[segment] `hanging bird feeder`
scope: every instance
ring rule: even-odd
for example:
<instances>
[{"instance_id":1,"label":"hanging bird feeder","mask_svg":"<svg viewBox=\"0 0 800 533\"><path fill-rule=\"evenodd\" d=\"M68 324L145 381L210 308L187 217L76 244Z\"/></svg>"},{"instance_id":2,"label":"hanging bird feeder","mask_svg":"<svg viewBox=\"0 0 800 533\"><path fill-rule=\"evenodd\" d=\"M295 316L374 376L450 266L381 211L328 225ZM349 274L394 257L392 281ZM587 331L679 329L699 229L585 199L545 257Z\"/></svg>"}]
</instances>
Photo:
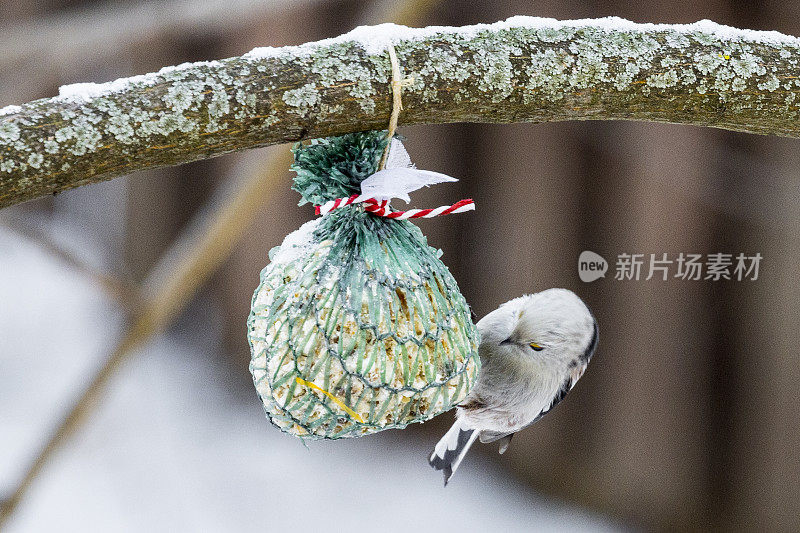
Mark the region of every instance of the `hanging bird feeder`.
<instances>
[{"instance_id":1,"label":"hanging bird feeder","mask_svg":"<svg viewBox=\"0 0 800 533\"><path fill-rule=\"evenodd\" d=\"M441 252L429 246L420 229L407 219L459 212L473 208L471 200L432 210L391 211L391 197L407 198L408 192L427 184L454 180L444 175L413 169L399 140L393 139L385 169L378 170L389 142L386 132L372 131L318 140L294 146L294 189L322 215L286 237L281 246L272 250L253 299L247 330L252 352L251 373L268 418L283 431L302 438L329 438L356 437L427 420L450 409L465 398L479 371L478 336L469 308L448 268L440 261Z\"/></svg>"}]
</instances>

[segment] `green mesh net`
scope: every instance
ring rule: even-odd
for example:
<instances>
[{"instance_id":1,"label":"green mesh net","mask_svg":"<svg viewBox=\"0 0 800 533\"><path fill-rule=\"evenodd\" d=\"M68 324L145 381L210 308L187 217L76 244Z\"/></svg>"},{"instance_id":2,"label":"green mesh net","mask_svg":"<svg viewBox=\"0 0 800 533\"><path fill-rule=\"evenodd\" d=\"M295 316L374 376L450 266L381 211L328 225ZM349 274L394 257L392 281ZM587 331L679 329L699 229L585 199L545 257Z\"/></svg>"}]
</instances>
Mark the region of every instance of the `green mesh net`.
<instances>
[{"instance_id":1,"label":"green mesh net","mask_svg":"<svg viewBox=\"0 0 800 533\"><path fill-rule=\"evenodd\" d=\"M439 260L440 252L428 246L426 238L415 224L372 216L358 206L348 206L305 224L270 252L270 264L263 269L248 321L248 334L252 352L250 369L268 418L283 431L304 438L330 438L355 437L428 419L452 408L465 398L478 373L480 362L477 352L478 336L467 304L448 268ZM320 140L294 147L295 190L314 205L360 192L359 183L375 171L386 143L385 132L367 132Z\"/></svg>"}]
</instances>

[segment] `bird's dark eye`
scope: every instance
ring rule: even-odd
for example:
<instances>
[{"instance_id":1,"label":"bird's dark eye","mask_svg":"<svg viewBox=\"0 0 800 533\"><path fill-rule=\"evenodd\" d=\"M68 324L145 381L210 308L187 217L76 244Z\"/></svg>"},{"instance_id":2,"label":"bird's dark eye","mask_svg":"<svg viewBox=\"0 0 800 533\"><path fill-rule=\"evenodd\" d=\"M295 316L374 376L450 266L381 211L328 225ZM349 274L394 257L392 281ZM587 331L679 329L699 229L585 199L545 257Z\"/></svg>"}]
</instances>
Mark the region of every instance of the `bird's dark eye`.
<instances>
[{"instance_id":1,"label":"bird's dark eye","mask_svg":"<svg viewBox=\"0 0 800 533\"><path fill-rule=\"evenodd\" d=\"M544 348L540 345L536 343L530 343L529 347L530 346L534 351L542 351Z\"/></svg>"}]
</instances>

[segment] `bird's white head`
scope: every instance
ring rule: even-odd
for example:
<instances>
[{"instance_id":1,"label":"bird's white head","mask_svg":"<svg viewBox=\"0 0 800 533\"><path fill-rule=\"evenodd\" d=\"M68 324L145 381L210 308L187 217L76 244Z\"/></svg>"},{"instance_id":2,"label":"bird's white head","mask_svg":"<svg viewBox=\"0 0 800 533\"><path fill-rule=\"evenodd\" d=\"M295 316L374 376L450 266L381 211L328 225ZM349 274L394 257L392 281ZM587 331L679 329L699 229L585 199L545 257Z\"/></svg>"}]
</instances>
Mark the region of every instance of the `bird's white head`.
<instances>
[{"instance_id":1,"label":"bird's white head","mask_svg":"<svg viewBox=\"0 0 800 533\"><path fill-rule=\"evenodd\" d=\"M566 289L554 288L514 299L504 304L478 322L477 326L481 335L481 344L491 348L514 353L522 357L530 356L544 363L569 366L588 363L598 342L598 328L594 317L582 300L572 292Z\"/></svg>"}]
</instances>

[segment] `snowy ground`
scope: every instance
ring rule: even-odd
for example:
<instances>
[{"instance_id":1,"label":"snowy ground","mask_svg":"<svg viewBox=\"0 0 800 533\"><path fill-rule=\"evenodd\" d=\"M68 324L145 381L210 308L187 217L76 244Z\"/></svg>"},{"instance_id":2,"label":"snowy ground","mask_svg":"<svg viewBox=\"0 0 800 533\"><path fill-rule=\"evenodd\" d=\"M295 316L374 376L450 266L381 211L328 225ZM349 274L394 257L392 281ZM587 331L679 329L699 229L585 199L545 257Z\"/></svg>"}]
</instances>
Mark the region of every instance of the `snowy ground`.
<instances>
[{"instance_id":1,"label":"snowy ground","mask_svg":"<svg viewBox=\"0 0 800 533\"><path fill-rule=\"evenodd\" d=\"M590 514L542 499L474 459L466 461L446 491L425 460L429 443L400 447L392 436L383 434L361 439L311 443L308 450L300 442L277 431L266 422L254 392L248 403L232 393L222 376L212 317L200 313L141 350L117 378L103 406L75 440L62 452L31 491L11 525L10 531L279 531L283 530L338 531L614 531L615 527ZM0 229L0 495L11 488L35 449L116 339L123 317L89 281L70 271L33 246Z\"/></svg>"}]
</instances>

